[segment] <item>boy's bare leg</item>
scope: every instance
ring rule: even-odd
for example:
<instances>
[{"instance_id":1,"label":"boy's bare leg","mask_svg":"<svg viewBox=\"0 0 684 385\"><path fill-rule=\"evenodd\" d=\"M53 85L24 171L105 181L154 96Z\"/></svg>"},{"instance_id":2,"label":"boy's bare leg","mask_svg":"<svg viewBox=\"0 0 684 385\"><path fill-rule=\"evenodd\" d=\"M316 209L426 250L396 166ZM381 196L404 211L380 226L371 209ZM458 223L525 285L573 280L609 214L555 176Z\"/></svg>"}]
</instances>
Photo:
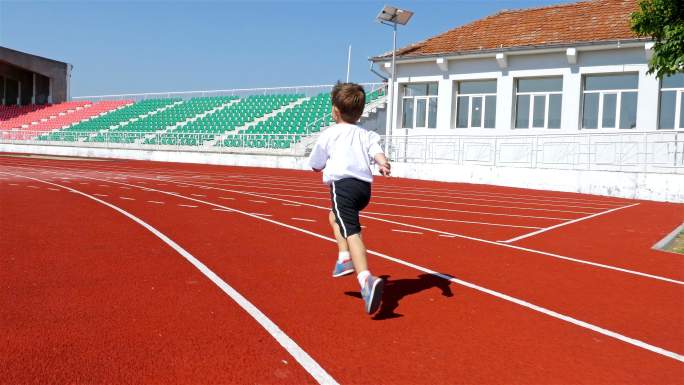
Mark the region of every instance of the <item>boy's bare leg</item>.
<instances>
[{"instance_id":1,"label":"boy's bare leg","mask_svg":"<svg viewBox=\"0 0 684 385\"><path fill-rule=\"evenodd\" d=\"M333 230L338 246L339 252L349 252L349 246L347 242L341 233L339 226L335 221L335 217L332 211L329 214L329 222Z\"/></svg>"},{"instance_id":2,"label":"boy's bare leg","mask_svg":"<svg viewBox=\"0 0 684 385\"><path fill-rule=\"evenodd\" d=\"M351 257L355 270L357 273L369 270L368 269L367 262L366 248L363 242L360 234L355 234L347 238L346 242L348 246L350 251Z\"/></svg>"}]
</instances>

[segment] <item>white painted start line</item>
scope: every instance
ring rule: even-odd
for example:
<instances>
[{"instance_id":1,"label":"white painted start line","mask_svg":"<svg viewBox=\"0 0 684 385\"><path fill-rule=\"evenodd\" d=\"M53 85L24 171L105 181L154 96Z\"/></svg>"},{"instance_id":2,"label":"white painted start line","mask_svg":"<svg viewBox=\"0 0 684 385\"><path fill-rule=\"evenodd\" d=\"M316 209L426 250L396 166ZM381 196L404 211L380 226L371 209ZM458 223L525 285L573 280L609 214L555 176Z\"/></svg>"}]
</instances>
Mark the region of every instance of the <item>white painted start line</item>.
<instances>
[{"instance_id":1,"label":"white painted start line","mask_svg":"<svg viewBox=\"0 0 684 385\"><path fill-rule=\"evenodd\" d=\"M423 232L414 231L406 230L395 229L391 229L391 231L396 232L402 233L417 234L423 234Z\"/></svg>"},{"instance_id":2,"label":"white painted start line","mask_svg":"<svg viewBox=\"0 0 684 385\"><path fill-rule=\"evenodd\" d=\"M177 204L179 205L178 206L182 207L195 208L199 206L194 205L179 204Z\"/></svg>"},{"instance_id":3,"label":"white painted start line","mask_svg":"<svg viewBox=\"0 0 684 385\"><path fill-rule=\"evenodd\" d=\"M191 196L200 197L206 197L206 195L202 194L190 194Z\"/></svg>"},{"instance_id":4,"label":"white painted start line","mask_svg":"<svg viewBox=\"0 0 684 385\"><path fill-rule=\"evenodd\" d=\"M268 202L261 200L248 200L255 203L257 203L264 204Z\"/></svg>"},{"instance_id":5,"label":"white painted start line","mask_svg":"<svg viewBox=\"0 0 684 385\"><path fill-rule=\"evenodd\" d=\"M304 218L295 217L291 217L292 220L295 220L309 222L316 222L316 220Z\"/></svg>"},{"instance_id":6,"label":"white painted start line","mask_svg":"<svg viewBox=\"0 0 684 385\"><path fill-rule=\"evenodd\" d=\"M235 200L235 198L229 197L219 197L219 199L228 200Z\"/></svg>"},{"instance_id":7,"label":"white painted start line","mask_svg":"<svg viewBox=\"0 0 684 385\"><path fill-rule=\"evenodd\" d=\"M95 194L91 194L93 195L102 197L106 197L109 195L107 194L93 193Z\"/></svg>"},{"instance_id":8,"label":"white painted start line","mask_svg":"<svg viewBox=\"0 0 684 385\"><path fill-rule=\"evenodd\" d=\"M146 202L150 203L157 204L165 204L164 202L158 201L149 200Z\"/></svg>"},{"instance_id":9,"label":"white painted start line","mask_svg":"<svg viewBox=\"0 0 684 385\"><path fill-rule=\"evenodd\" d=\"M125 197L119 197L120 199L129 200L135 200L135 198Z\"/></svg>"}]
</instances>

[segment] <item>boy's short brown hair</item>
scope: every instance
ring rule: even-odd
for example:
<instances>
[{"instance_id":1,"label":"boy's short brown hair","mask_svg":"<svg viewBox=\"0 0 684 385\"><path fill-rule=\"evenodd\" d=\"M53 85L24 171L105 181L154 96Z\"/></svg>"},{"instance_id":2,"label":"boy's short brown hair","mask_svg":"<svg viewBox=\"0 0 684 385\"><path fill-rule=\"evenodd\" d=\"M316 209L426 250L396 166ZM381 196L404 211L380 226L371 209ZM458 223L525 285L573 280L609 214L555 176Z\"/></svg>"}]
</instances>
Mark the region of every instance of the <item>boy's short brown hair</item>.
<instances>
[{"instance_id":1,"label":"boy's short brown hair","mask_svg":"<svg viewBox=\"0 0 684 385\"><path fill-rule=\"evenodd\" d=\"M338 82L333 88L331 93L332 105L337 108L343 121L353 124L359 120L363 112L365 105L365 101L366 95L363 87L355 83L344 83Z\"/></svg>"}]
</instances>

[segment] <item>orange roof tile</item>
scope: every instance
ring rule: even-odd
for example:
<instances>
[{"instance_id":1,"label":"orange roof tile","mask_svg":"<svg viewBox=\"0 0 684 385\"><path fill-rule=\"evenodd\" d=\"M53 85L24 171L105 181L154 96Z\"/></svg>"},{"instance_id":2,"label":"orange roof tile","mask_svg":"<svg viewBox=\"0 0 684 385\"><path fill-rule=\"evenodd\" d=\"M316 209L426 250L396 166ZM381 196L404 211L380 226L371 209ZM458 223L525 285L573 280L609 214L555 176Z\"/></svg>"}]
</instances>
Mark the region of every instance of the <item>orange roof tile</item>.
<instances>
[{"instance_id":1,"label":"orange roof tile","mask_svg":"<svg viewBox=\"0 0 684 385\"><path fill-rule=\"evenodd\" d=\"M517 48L574 44L606 41L633 40L639 39L630 28L630 14L638 9L638 0L598 0L518 10L504 10L493 15L456 28L425 40L399 49L396 54L403 57L473 52L506 48Z\"/></svg>"}]
</instances>

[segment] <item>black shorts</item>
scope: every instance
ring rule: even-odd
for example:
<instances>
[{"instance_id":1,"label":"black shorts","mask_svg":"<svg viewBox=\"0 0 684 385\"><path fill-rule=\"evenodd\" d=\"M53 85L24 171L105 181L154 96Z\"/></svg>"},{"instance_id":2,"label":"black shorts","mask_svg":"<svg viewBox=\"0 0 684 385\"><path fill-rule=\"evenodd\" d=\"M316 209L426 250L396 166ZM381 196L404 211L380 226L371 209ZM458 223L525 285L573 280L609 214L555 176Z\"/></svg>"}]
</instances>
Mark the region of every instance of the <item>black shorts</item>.
<instances>
[{"instance_id":1,"label":"black shorts","mask_svg":"<svg viewBox=\"0 0 684 385\"><path fill-rule=\"evenodd\" d=\"M336 221L340 228L342 235L346 238L361 232L361 227L359 221L359 212L367 206L370 200L371 194L371 184L361 180L353 178L345 178L331 183L330 189L331 193L332 208Z\"/></svg>"}]
</instances>

